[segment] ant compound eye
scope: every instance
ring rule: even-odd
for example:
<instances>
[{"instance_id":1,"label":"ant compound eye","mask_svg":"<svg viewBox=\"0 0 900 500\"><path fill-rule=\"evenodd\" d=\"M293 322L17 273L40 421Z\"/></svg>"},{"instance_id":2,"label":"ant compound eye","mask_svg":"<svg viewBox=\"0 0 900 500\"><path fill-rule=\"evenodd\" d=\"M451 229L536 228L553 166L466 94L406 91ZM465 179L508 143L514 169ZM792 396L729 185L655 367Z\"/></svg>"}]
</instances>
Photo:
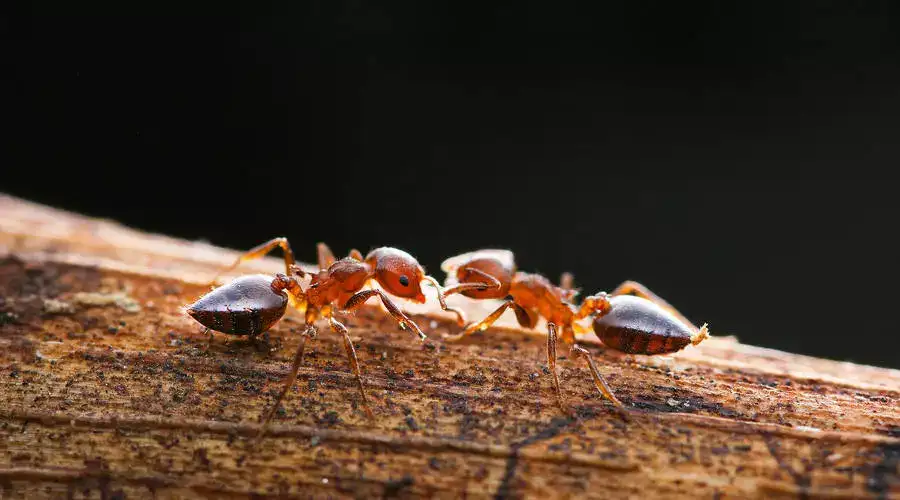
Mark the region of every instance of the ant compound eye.
<instances>
[{"instance_id":1,"label":"ant compound eye","mask_svg":"<svg viewBox=\"0 0 900 500\"><path fill-rule=\"evenodd\" d=\"M409 286L409 278L405 275L401 275L399 278L399 282L402 286L406 287Z\"/></svg>"}]
</instances>

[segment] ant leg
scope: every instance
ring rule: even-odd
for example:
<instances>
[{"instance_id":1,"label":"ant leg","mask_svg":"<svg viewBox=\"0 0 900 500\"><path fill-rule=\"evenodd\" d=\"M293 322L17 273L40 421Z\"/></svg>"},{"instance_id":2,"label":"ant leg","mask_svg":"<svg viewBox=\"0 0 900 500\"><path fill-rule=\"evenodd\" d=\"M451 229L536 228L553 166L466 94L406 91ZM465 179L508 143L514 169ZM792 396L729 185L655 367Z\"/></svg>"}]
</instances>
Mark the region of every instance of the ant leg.
<instances>
[{"instance_id":1,"label":"ant leg","mask_svg":"<svg viewBox=\"0 0 900 500\"><path fill-rule=\"evenodd\" d=\"M565 327L560 338L565 343L572 346L572 352L574 356L583 356L586 358L597 388L604 396L608 398L620 409L625 409L614 395L606 382L599 373L587 350L577 345L575 341L574 332L571 327ZM548 364L553 376L553 381L559 407L563 413L571 413L564 402L560 386L558 374L556 369L557 349L557 325L549 321L548 326Z\"/></svg>"},{"instance_id":2,"label":"ant leg","mask_svg":"<svg viewBox=\"0 0 900 500\"><path fill-rule=\"evenodd\" d=\"M548 362L548 367L551 373L553 382L554 390L556 394L559 407L563 413L569 413L562 396L558 374L556 366L557 354L557 326L552 322L548 322L547 356Z\"/></svg>"},{"instance_id":3,"label":"ant leg","mask_svg":"<svg viewBox=\"0 0 900 500\"><path fill-rule=\"evenodd\" d=\"M641 283L635 281L627 280L622 283L609 294L610 296L623 295L634 295L651 301L673 314L686 325L690 327L694 332L698 332L700 329L690 321L680 312L666 301L654 293Z\"/></svg>"},{"instance_id":4,"label":"ant leg","mask_svg":"<svg viewBox=\"0 0 900 500\"><path fill-rule=\"evenodd\" d=\"M277 247L279 247L283 250L286 273L289 277L291 274L291 268L295 263L294 256L288 241L285 237L278 237L270 240L251 249L238 258L231 266L219 272L209 284L214 285L220 276L235 269L243 262L263 257Z\"/></svg>"},{"instance_id":5,"label":"ant leg","mask_svg":"<svg viewBox=\"0 0 900 500\"><path fill-rule=\"evenodd\" d=\"M594 381L594 385L601 394L603 396L609 400L620 410L624 412L626 407L616 398L608 384L599 372L588 350L582 347L577 344L573 344L571 349L574 356L583 357L587 363Z\"/></svg>"},{"instance_id":6,"label":"ant leg","mask_svg":"<svg viewBox=\"0 0 900 500\"><path fill-rule=\"evenodd\" d=\"M482 291L491 288L500 288L499 280L496 286L492 284L482 283L460 283L445 289L443 289L442 298L446 298L447 296L469 290L475 290Z\"/></svg>"},{"instance_id":7,"label":"ant leg","mask_svg":"<svg viewBox=\"0 0 900 500\"><path fill-rule=\"evenodd\" d=\"M463 311L457 308L449 307L444 299L445 293L439 283L435 278L426 275L422 280L429 283L437 289L437 297L442 310L454 313L457 317L457 324L460 326L464 326L466 322L466 319Z\"/></svg>"},{"instance_id":8,"label":"ant leg","mask_svg":"<svg viewBox=\"0 0 900 500\"><path fill-rule=\"evenodd\" d=\"M466 319L462 310L448 306L445 300L446 296L465 290L471 289L486 290L490 285L483 283L465 283L457 285L445 290L434 277L426 275L422 280L429 283L437 289L437 296L442 310L454 313L457 317L457 324L463 327L466 323Z\"/></svg>"},{"instance_id":9,"label":"ant leg","mask_svg":"<svg viewBox=\"0 0 900 500\"><path fill-rule=\"evenodd\" d=\"M489 281L487 283L481 282L467 282L458 284L445 290L444 296L470 289L486 290L490 288L495 288L499 289L502 287L502 283L495 277L478 269L469 267L465 267L464 270L469 274L475 274Z\"/></svg>"},{"instance_id":10,"label":"ant leg","mask_svg":"<svg viewBox=\"0 0 900 500\"><path fill-rule=\"evenodd\" d=\"M514 305L514 301L509 297L505 302L489 315L480 321L469 325L464 331L456 335L448 335L444 336L444 340L448 342L455 342L477 331L484 331L494 323L506 310Z\"/></svg>"},{"instance_id":11,"label":"ant leg","mask_svg":"<svg viewBox=\"0 0 900 500\"><path fill-rule=\"evenodd\" d=\"M414 322L379 289L370 289L361 291L350 297L342 308L342 310L349 312L359 307L363 304L370 298L374 296L378 296L390 315L398 322L401 329L405 329L408 327L424 341L427 337Z\"/></svg>"},{"instance_id":12,"label":"ant leg","mask_svg":"<svg viewBox=\"0 0 900 500\"><path fill-rule=\"evenodd\" d=\"M317 248L318 264L320 270L324 270L329 268L335 261L334 255L328 246L325 243L321 242L317 244Z\"/></svg>"},{"instance_id":13,"label":"ant leg","mask_svg":"<svg viewBox=\"0 0 900 500\"><path fill-rule=\"evenodd\" d=\"M528 329L533 329L536 325L539 318L538 314L535 311L523 308L517 304L513 304L513 308L518 322L521 327Z\"/></svg>"},{"instance_id":14,"label":"ant leg","mask_svg":"<svg viewBox=\"0 0 900 500\"><path fill-rule=\"evenodd\" d=\"M374 414L370 408L367 398L356 352L346 326L336 320L332 317L329 317L329 324L332 330L342 335L347 356L356 378L361 396L364 409L368 417L374 419Z\"/></svg>"},{"instance_id":15,"label":"ant leg","mask_svg":"<svg viewBox=\"0 0 900 500\"><path fill-rule=\"evenodd\" d=\"M285 381L283 388L279 395L276 399L273 406L270 410L264 417L258 437L258 440L262 438L268 424L276 411L296 380L299 368L302 363L307 339L315 339L317 335L317 330L312 324L308 324L306 329L301 335L301 340L295 355L289 376Z\"/></svg>"},{"instance_id":16,"label":"ant leg","mask_svg":"<svg viewBox=\"0 0 900 500\"><path fill-rule=\"evenodd\" d=\"M365 260L361 252L357 249L353 249L349 252L348 256L353 259L360 261L361 261Z\"/></svg>"},{"instance_id":17,"label":"ant leg","mask_svg":"<svg viewBox=\"0 0 900 500\"><path fill-rule=\"evenodd\" d=\"M468 272L479 275L489 281L488 283L482 282L471 282L459 283L443 290L437 283L435 279L428 276L425 277L432 280L439 291L438 299L442 306L446 310L452 310L446 307L445 298L450 295L470 290L484 291L492 288L501 289L502 283L494 277L477 269L469 268ZM456 313L458 318L457 322L459 326L464 326L466 322L465 316L461 310L453 308L452 311Z\"/></svg>"}]
</instances>

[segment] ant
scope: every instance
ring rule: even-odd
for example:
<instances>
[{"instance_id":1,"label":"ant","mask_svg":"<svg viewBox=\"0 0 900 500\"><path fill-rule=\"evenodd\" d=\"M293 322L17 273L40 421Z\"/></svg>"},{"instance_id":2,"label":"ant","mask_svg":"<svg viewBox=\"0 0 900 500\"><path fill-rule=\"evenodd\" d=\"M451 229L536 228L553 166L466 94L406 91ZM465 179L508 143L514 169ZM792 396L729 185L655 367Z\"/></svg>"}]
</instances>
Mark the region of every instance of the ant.
<instances>
[{"instance_id":1,"label":"ant","mask_svg":"<svg viewBox=\"0 0 900 500\"><path fill-rule=\"evenodd\" d=\"M295 381L301 364L307 339L315 339L317 335L316 320L327 319L330 329L342 336L347 356L357 381L365 412L370 418L374 418L368 402L355 349L348 332L348 328L334 317L336 312L350 313L373 297L378 297L387 311L398 323L401 329L409 329L423 341L428 337L380 288L366 288L374 281L392 295L418 303L427 302L419 283L426 282L437 288L439 301L443 309L457 314L457 323L466 323L462 311L448 307L444 301L444 290L435 278L427 275L414 257L405 251L391 247L378 247L364 257L357 249L351 250L348 256L337 261L325 243L318 243L318 273L307 273L296 264L288 239L279 236L244 253L228 268L219 273L210 285L215 284L219 276L234 269L243 262L259 258L280 247L283 253L286 272L271 276L260 274L242 276L211 290L186 308L186 313L209 330L235 335L254 337L269 330L285 313L289 303L305 316L305 328L288 377L272 408L263 418L261 434ZM453 287L461 291L486 288L483 283Z\"/></svg>"},{"instance_id":2,"label":"ant","mask_svg":"<svg viewBox=\"0 0 900 500\"><path fill-rule=\"evenodd\" d=\"M468 325L461 333L444 337L447 342L456 342L477 331L485 331L508 309L512 308L520 325L525 328L533 329L541 316L547 321L548 334L547 357L559 406L564 413L568 413L562 397L556 366L556 352L558 329L562 330L561 339L570 346L574 357L584 357L592 374L595 388L621 411L625 409L598 370L588 351L576 343L575 334L588 331L577 322L593 315L592 326L593 332L607 347L628 354L652 355L674 353L691 344L696 345L709 336L707 325L698 328L672 306L638 282L625 281L609 294L603 292L585 297L580 306L573 303L578 291L573 288L573 275L564 272L558 287L543 276L518 271L512 251L488 249L465 253L445 260L440 266L447 275L444 285L484 283L491 286L483 289L465 289L458 292L472 299L500 299L505 301L497 309L480 321Z\"/></svg>"}]
</instances>

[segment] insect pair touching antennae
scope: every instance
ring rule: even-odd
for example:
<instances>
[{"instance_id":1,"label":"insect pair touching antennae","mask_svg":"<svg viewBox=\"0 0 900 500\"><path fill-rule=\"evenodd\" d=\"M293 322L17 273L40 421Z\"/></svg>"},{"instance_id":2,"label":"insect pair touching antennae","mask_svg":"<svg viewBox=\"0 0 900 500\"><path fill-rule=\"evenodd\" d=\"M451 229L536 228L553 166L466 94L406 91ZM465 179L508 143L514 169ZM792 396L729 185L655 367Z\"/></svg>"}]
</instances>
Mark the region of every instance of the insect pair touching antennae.
<instances>
[{"instance_id":1,"label":"insect pair touching antennae","mask_svg":"<svg viewBox=\"0 0 900 500\"><path fill-rule=\"evenodd\" d=\"M305 315L305 328L289 374L278 397L263 419L261 434L295 381L303 358L306 341L317 336L316 321L325 319L332 330L342 336L347 356L357 381L364 410L372 417L353 344L346 327L334 317L335 313L354 311L372 297L377 297L402 329L409 329L423 341L426 335L382 290L371 287L373 280L391 295L419 303L427 301L420 285L424 282L435 286L441 309L454 313L460 326L467 326L460 334L444 337L449 342L458 341L475 332L485 330L511 308L521 326L534 329L540 317L546 320L548 329L547 358L559 407L566 413L556 367L558 338L571 347L574 356L585 358L598 391L620 409L625 409L599 372L588 351L576 343L576 334L589 331L579 321L591 318L593 331L607 347L629 354L668 354L700 342L709 335L706 326L698 328L667 303L636 282L625 282L609 294L603 292L585 297L579 305L574 302L578 291L572 289L572 276L566 273L558 287L542 276L518 271L512 252L505 250L478 250L447 259L441 266L448 276L444 286L427 274L411 254L392 247L378 247L365 256L353 249L347 257L337 260L325 244L318 245L318 272L307 272L297 266L287 238L275 238L243 254L225 273L248 260L259 258L279 247L284 252L285 274L242 276L212 290L187 307L187 313L210 330L254 337L267 331L283 316L289 304ZM485 318L467 325L463 311L447 306L446 297L457 293L473 299L500 299L503 303Z\"/></svg>"}]
</instances>

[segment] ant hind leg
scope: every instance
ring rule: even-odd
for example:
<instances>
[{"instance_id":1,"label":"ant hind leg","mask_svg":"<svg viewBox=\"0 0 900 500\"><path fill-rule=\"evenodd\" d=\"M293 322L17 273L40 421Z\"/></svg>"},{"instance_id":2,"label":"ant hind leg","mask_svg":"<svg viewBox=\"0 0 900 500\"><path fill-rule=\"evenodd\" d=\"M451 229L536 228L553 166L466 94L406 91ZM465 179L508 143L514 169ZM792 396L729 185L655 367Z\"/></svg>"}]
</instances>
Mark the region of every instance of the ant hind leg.
<instances>
[{"instance_id":1,"label":"ant hind leg","mask_svg":"<svg viewBox=\"0 0 900 500\"><path fill-rule=\"evenodd\" d=\"M588 350L582 347L576 343L572 345L571 351L574 357L583 357L586 361L591 373L595 386L600 394L614 404L619 411L627 418L626 409L622 402L616 397L606 381L599 372Z\"/></svg>"},{"instance_id":2,"label":"ant hind leg","mask_svg":"<svg viewBox=\"0 0 900 500\"><path fill-rule=\"evenodd\" d=\"M261 439L271 419L279 407L284 398L292 387L296 379L300 366L302 363L307 339L316 339L317 331L314 325L307 325L306 329L301 336L300 343L296 352L294 358L290 373L272 407L264 416L258 438Z\"/></svg>"},{"instance_id":3,"label":"ant hind leg","mask_svg":"<svg viewBox=\"0 0 900 500\"><path fill-rule=\"evenodd\" d=\"M286 237L278 237L272 239L249 250L239 257L232 265L218 273L210 282L210 286L215 285L221 275L229 272L235 269L243 262L260 258L266 255L279 246L284 254L284 259L287 276L291 276L291 268L295 263L294 256L288 241Z\"/></svg>"}]
</instances>

